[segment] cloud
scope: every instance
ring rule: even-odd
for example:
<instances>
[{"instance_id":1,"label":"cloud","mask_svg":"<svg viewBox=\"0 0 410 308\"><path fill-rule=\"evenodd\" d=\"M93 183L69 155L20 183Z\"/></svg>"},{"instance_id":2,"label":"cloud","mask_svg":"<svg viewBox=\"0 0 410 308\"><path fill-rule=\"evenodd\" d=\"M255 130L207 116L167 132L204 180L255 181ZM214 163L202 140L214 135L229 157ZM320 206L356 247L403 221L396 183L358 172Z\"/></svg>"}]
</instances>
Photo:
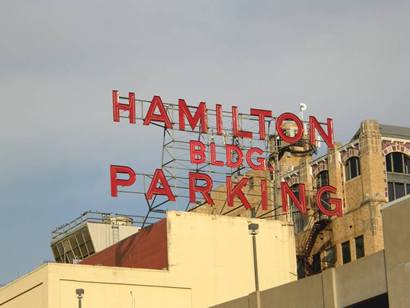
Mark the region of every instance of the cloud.
<instances>
[{"instance_id":1,"label":"cloud","mask_svg":"<svg viewBox=\"0 0 410 308\"><path fill-rule=\"evenodd\" d=\"M70 1L66 2L48 1L25 2L2 1L0 11L0 81L1 105L0 122L1 164L0 169L1 203L11 217L0 226L2 234L14 227L13 241L24 242L30 233L30 253L21 245L12 245L11 239L6 240L10 253L3 257L2 279L9 280L17 273L27 271L44 258L50 257L46 243L48 231L90 208L117 211L141 212L139 200L109 198L107 169L110 163L130 164L144 171L154 170L160 163L160 131L151 127L116 125L111 120L111 90L116 87L123 93L134 90L139 98L147 99L160 94L165 101L174 102L183 97L192 105L204 100L210 105L222 103L226 109L235 104L245 111L251 107L270 108L276 114L286 111L296 111L300 102L308 104L308 114L334 118L337 139L345 143L357 129L361 119L374 118L383 123L408 126L409 62L410 42L407 36L409 4L404 1L345 1L336 3L327 1L194 1L155 2L151 1ZM15 228L16 221L25 228Z\"/></svg>"}]
</instances>

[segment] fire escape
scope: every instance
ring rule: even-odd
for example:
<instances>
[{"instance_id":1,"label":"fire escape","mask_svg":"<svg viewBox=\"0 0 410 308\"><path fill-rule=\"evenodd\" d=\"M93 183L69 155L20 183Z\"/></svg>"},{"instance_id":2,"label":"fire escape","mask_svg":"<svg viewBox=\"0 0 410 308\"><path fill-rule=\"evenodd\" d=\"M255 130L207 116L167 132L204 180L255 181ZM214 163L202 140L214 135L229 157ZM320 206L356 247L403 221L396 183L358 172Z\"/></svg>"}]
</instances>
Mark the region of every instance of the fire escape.
<instances>
[{"instance_id":1,"label":"fire escape","mask_svg":"<svg viewBox=\"0 0 410 308\"><path fill-rule=\"evenodd\" d=\"M298 262L304 270L303 276L309 276L315 274L321 271L320 264L321 266L321 259L318 260L319 268L315 262L314 257L310 258L311 256L312 250L316 242L319 235L325 230L331 231L331 229L327 228L332 220L328 216L324 215L320 212L316 206L314 208L314 214L311 218L308 224L306 234L306 238L303 243L303 249L300 255L297 256ZM321 201L329 207L331 206L324 200Z\"/></svg>"}]
</instances>

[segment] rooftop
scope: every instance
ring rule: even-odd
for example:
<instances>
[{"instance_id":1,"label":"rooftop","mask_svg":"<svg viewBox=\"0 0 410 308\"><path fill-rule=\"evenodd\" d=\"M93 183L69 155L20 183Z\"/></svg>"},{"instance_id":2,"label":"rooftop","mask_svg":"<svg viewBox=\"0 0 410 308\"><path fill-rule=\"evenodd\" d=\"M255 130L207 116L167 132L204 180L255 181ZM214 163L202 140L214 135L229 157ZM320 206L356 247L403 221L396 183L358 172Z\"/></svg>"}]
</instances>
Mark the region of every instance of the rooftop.
<instances>
[{"instance_id":1,"label":"rooftop","mask_svg":"<svg viewBox=\"0 0 410 308\"><path fill-rule=\"evenodd\" d=\"M392 137L396 138L409 139L410 137L410 127L405 127L389 125L380 124L380 127L381 135L385 137Z\"/></svg>"}]
</instances>

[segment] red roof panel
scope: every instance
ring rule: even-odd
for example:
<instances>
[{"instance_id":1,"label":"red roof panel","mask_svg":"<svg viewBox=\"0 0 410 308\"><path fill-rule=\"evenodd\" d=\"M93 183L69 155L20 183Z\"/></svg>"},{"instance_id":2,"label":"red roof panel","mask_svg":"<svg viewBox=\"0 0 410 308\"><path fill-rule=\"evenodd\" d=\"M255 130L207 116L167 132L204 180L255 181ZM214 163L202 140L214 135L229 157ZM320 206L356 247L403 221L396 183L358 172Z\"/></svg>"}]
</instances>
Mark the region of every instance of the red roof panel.
<instances>
[{"instance_id":1,"label":"red roof panel","mask_svg":"<svg viewBox=\"0 0 410 308\"><path fill-rule=\"evenodd\" d=\"M169 268L168 267L167 234L167 226L166 219L164 219L148 227L142 229L135 234L81 261L81 264L126 267L136 268L159 269Z\"/></svg>"}]
</instances>

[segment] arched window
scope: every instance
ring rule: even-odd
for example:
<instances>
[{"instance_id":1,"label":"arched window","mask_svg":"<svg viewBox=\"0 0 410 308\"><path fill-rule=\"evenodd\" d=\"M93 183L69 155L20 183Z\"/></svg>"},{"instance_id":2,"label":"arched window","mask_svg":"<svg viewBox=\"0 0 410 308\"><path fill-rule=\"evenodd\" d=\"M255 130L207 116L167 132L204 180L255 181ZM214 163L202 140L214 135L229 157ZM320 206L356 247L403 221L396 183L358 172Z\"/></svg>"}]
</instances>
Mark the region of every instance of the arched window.
<instances>
[{"instance_id":1,"label":"arched window","mask_svg":"<svg viewBox=\"0 0 410 308\"><path fill-rule=\"evenodd\" d=\"M386 168L387 172L410 174L410 159L406 154L398 152L392 152L386 156Z\"/></svg>"},{"instance_id":2,"label":"arched window","mask_svg":"<svg viewBox=\"0 0 410 308\"><path fill-rule=\"evenodd\" d=\"M403 153L399 152L393 152L388 154L385 158L387 175L388 183L388 197L390 201L400 198L410 193L410 160L409 156Z\"/></svg>"},{"instance_id":3,"label":"arched window","mask_svg":"<svg viewBox=\"0 0 410 308\"><path fill-rule=\"evenodd\" d=\"M351 157L346 161L345 168L345 174L346 180L349 180L354 178L360 175L360 162L359 157Z\"/></svg>"},{"instance_id":4,"label":"arched window","mask_svg":"<svg viewBox=\"0 0 410 308\"><path fill-rule=\"evenodd\" d=\"M294 224L295 233L298 233L304 230L304 228L306 225L307 221L306 217L302 214L301 214L299 210L293 202L289 197L289 201L292 219ZM290 187L296 197L299 198L299 184L295 184Z\"/></svg>"}]
</instances>

